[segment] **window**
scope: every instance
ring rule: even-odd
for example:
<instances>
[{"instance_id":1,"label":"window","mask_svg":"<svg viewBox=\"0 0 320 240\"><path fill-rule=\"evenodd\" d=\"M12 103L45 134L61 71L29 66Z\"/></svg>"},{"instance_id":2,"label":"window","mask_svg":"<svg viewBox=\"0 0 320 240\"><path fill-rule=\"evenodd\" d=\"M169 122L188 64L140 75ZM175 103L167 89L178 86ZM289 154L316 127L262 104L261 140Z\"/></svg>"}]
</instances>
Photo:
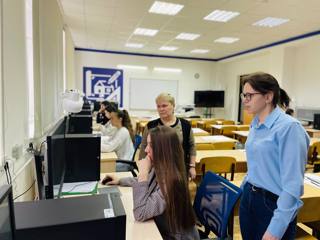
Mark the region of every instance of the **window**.
<instances>
[{"instance_id":1,"label":"window","mask_svg":"<svg viewBox=\"0 0 320 240\"><path fill-rule=\"evenodd\" d=\"M33 21L32 0L25 0L26 8L26 47L27 65L28 97L28 135L29 139L34 137L35 129L35 112L34 91L34 74L33 53Z\"/></svg>"},{"instance_id":2,"label":"window","mask_svg":"<svg viewBox=\"0 0 320 240\"><path fill-rule=\"evenodd\" d=\"M66 80L67 82L66 76L67 72L66 74L66 34L64 28L63 30L63 36L62 34L63 38L63 90L65 93L66 89Z\"/></svg>"}]
</instances>

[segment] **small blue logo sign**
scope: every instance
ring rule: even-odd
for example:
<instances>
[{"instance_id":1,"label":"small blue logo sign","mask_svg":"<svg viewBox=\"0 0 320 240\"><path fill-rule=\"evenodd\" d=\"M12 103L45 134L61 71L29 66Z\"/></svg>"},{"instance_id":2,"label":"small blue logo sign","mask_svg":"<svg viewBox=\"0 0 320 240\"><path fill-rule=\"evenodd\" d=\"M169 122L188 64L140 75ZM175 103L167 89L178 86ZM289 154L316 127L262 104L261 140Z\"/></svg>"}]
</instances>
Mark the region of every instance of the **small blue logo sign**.
<instances>
[{"instance_id":1,"label":"small blue logo sign","mask_svg":"<svg viewBox=\"0 0 320 240\"><path fill-rule=\"evenodd\" d=\"M98 68L92 67L83 67L83 87L85 95L88 100L100 101L103 100L113 101L118 103L121 108L123 105L123 70L117 69Z\"/></svg>"}]
</instances>

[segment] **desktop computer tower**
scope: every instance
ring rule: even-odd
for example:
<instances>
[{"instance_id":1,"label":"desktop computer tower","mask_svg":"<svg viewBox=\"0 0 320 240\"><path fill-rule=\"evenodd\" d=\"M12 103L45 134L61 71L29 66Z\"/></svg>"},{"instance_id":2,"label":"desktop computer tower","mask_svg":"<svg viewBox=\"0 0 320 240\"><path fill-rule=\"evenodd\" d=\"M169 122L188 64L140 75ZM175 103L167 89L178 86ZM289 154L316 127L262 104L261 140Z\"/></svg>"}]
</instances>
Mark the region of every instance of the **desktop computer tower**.
<instances>
[{"instance_id":1,"label":"desktop computer tower","mask_svg":"<svg viewBox=\"0 0 320 240\"><path fill-rule=\"evenodd\" d=\"M314 117L313 128L316 129L320 130L320 114L314 114Z\"/></svg>"},{"instance_id":2,"label":"desktop computer tower","mask_svg":"<svg viewBox=\"0 0 320 240\"><path fill-rule=\"evenodd\" d=\"M125 240L126 236L126 215L119 194L112 193L103 194L87 196L66 198L45 200L29 202L18 202L14 204L16 231L16 236L15 240L68 240L72 239L81 240L99 240L103 239L114 240Z\"/></svg>"}]
</instances>

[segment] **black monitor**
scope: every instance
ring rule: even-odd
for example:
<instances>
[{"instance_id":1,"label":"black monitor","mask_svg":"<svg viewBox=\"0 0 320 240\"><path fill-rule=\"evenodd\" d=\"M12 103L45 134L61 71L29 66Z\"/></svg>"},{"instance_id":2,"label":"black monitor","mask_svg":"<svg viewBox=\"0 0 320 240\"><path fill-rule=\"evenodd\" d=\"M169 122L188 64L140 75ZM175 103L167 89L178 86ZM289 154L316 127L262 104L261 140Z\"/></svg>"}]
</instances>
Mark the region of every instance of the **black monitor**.
<instances>
[{"instance_id":1,"label":"black monitor","mask_svg":"<svg viewBox=\"0 0 320 240\"><path fill-rule=\"evenodd\" d=\"M70 114L67 119L67 131L66 133L72 134L91 133L92 133L92 116L90 111L90 114Z\"/></svg>"},{"instance_id":2,"label":"black monitor","mask_svg":"<svg viewBox=\"0 0 320 240\"><path fill-rule=\"evenodd\" d=\"M15 228L14 212L13 203L12 189L11 185L4 185L0 187L0 239L3 240L14 240Z\"/></svg>"},{"instance_id":3,"label":"black monitor","mask_svg":"<svg viewBox=\"0 0 320 240\"><path fill-rule=\"evenodd\" d=\"M210 90L206 91L195 91L194 94L194 101L195 107L224 107L224 91L213 91Z\"/></svg>"},{"instance_id":4,"label":"black monitor","mask_svg":"<svg viewBox=\"0 0 320 240\"><path fill-rule=\"evenodd\" d=\"M65 183L85 181L100 181L100 169L101 141L99 135L89 134L68 134L65 136L66 150L66 169L64 179Z\"/></svg>"},{"instance_id":5,"label":"black monitor","mask_svg":"<svg viewBox=\"0 0 320 240\"><path fill-rule=\"evenodd\" d=\"M58 122L51 132L47 136L47 153L45 161L47 165L47 185L45 188L45 195L48 200L54 198L54 193L53 186L61 183L63 177L63 173L65 168L66 156L65 131L66 127L66 117Z\"/></svg>"},{"instance_id":6,"label":"black monitor","mask_svg":"<svg viewBox=\"0 0 320 240\"><path fill-rule=\"evenodd\" d=\"M62 119L47 137L47 185L45 189L47 199L51 199L54 198L54 185L61 185L65 182L96 181L100 180L100 167L101 141L99 135L87 134L65 134L66 118Z\"/></svg>"}]
</instances>

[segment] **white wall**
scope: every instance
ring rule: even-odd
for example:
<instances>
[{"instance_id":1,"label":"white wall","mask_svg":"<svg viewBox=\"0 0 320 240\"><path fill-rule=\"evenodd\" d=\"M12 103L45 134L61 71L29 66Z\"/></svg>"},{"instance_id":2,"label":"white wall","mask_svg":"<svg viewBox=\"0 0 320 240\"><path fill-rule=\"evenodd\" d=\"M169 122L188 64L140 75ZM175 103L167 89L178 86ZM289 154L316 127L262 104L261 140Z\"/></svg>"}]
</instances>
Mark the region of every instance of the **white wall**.
<instances>
[{"instance_id":1,"label":"white wall","mask_svg":"<svg viewBox=\"0 0 320 240\"><path fill-rule=\"evenodd\" d=\"M63 70L62 37L63 21L57 1L47 0L33 0L34 60L35 126L35 139L28 139L28 98L27 67L26 51L25 0L7 0L3 2L3 25L2 29L3 37L3 41L1 50L3 65L2 78L3 84L0 89L4 107L1 110L1 119L0 123L4 121L4 126L1 126L1 131L4 132L4 140L1 139L1 146L4 142L4 153L9 160L10 164L11 175L13 179L14 196L22 193L31 186L34 180L33 165L33 159L31 154L25 153L26 146L31 140L37 144L42 138L46 128L50 127L62 115L62 111L59 96L63 89ZM74 74L73 70L74 64L73 57L74 47L69 31L67 34L67 72L71 79ZM12 158L12 149L15 144L21 147L22 154L18 160ZM33 188L29 192L17 200L31 200L34 196ZM6 182L5 174L2 170L0 173L0 186Z\"/></svg>"},{"instance_id":2,"label":"white wall","mask_svg":"<svg viewBox=\"0 0 320 240\"><path fill-rule=\"evenodd\" d=\"M124 108L129 109L129 82L131 78L151 79L178 80L178 99L176 99L177 104L193 104L194 92L196 90L205 90L212 89L219 90L223 89L223 85L215 80L215 62L186 60L138 56L134 56L113 54L81 51L75 51L75 59L76 80L77 88L83 89L83 67L116 68L117 64L134 65L140 65L147 66L149 70L134 70L124 69ZM153 69L155 67L179 68L182 69L182 73L174 73L154 72ZM136 92L136 98L138 96L148 89L141 89L141 92ZM197 79L193 76L197 73L201 76ZM135 114L141 114L141 111L134 111Z\"/></svg>"},{"instance_id":3,"label":"white wall","mask_svg":"<svg viewBox=\"0 0 320 240\"><path fill-rule=\"evenodd\" d=\"M226 85L227 93L226 116L236 120L239 100L239 80L241 75L248 74L258 71L264 71L269 73L276 77L281 87L285 89L293 100L292 105L294 107L298 106L311 107L319 107L317 100L318 90L320 87L319 75L320 77L320 67L318 66L320 61L320 55L319 37L310 38L281 45L238 57L219 62L217 65L217 79L224 79Z\"/></svg>"}]
</instances>

